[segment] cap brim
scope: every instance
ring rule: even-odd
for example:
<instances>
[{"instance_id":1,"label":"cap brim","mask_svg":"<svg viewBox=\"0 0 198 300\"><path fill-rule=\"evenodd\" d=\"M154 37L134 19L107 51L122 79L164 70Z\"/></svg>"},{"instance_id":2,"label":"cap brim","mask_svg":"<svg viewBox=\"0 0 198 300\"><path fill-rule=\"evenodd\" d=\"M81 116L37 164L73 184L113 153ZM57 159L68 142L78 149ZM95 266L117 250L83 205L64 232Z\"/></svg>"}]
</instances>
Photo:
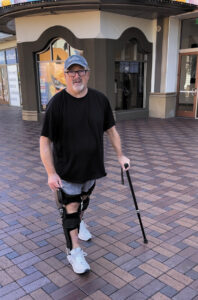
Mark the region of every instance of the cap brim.
<instances>
[{"instance_id":1,"label":"cap brim","mask_svg":"<svg viewBox=\"0 0 198 300\"><path fill-rule=\"evenodd\" d=\"M84 68L88 68L88 66L86 65L84 65L78 62L74 63L76 62L72 62L70 65L69 63L67 67L65 67L65 70L70 68L70 67L74 65L78 65Z\"/></svg>"}]
</instances>

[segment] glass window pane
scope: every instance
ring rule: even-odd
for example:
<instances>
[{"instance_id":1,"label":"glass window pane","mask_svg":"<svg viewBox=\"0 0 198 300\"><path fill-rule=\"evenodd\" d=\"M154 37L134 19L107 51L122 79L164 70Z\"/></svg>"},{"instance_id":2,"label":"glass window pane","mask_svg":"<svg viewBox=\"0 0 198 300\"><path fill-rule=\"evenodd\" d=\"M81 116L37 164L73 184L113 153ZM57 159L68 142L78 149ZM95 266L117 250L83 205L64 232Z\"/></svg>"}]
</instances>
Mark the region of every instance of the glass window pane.
<instances>
[{"instance_id":1,"label":"glass window pane","mask_svg":"<svg viewBox=\"0 0 198 300\"><path fill-rule=\"evenodd\" d=\"M16 57L16 52L15 48L10 48L12 49L7 49L6 52L6 60L7 64L15 64L17 62Z\"/></svg>"},{"instance_id":2,"label":"glass window pane","mask_svg":"<svg viewBox=\"0 0 198 300\"><path fill-rule=\"evenodd\" d=\"M190 19L184 20L182 21L182 25L181 42L181 49L196 48L198 48L198 18L193 18L195 19Z\"/></svg>"},{"instance_id":3,"label":"glass window pane","mask_svg":"<svg viewBox=\"0 0 198 300\"><path fill-rule=\"evenodd\" d=\"M70 55L79 55L83 56L83 50L79 50L74 48L70 46Z\"/></svg>"},{"instance_id":4,"label":"glass window pane","mask_svg":"<svg viewBox=\"0 0 198 300\"><path fill-rule=\"evenodd\" d=\"M69 54L69 46L67 42L63 39L59 39L55 41L52 45L52 60L55 61L64 61L68 58Z\"/></svg>"},{"instance_id":5,"label":"glass window pane","mask_svg":"<svg viewBox=\"0 0 198 300\"><path fill-rule=\"evenodd\" d=\"M41 106L42 110L45 110L47 104L53 95L57 93L59 91L66 87L65 83L64 72L64 61L62 62L39 62L39 70L40 88L41 102Z\"/></svg>"},{"instance_id":6,"label":"glass window pane","mask_svg":"<svg viewBox=\"0 0 198 300\"><path fill-rule=\"evenodd\" d=\"M5 56L5 51L0 51L0 64L5 64L6 63Z\"/></svg>"},{"instance_id":7,"label":"glass window pane","mask_svg":"<svg viewBox=\"0 0 198 300\"><path fill-rule=\"evenodd\" d=\"M37 56L38 61L50 61L51 59L51 55L50 46L46 51L39 54Z\"/></svg>"},{"instance_id":8,"label":"glass window pane","mask_svg":"<svg viewBox=\"0 0 198 300\"><path fill-rule=\"evenodd\" d=\"M8 80L7 69L6 65L1 65L0 68L0 103L3 104L8 104L9 102L9 94L8 89L9 91L8 84Z\"/></svg>"},{"instance_id":9,"label":"glass window pane","mask_svg":"<svg viewBox=\"0 0 198 300\"><path fill-rule=\"evenodd\" d=\"M196 68L197 56L195 55L183 55L181 61L180 82L178 98L178 110L183 111L193 111L193 107L195 94L195 78Z\"/></svg>"},{"instance_id":10,"label":"glass window pane","mask_svg":"<svg viewBox=\"0 0 198 300\"><path fill-rule=\"evenodd\" d=\"M145 87L146 79L145 66L147 57L142 53L137 51L139 51L138 43L136 39L132 39L131 41L127 42L125 46L121 51L117 51L116 55L115 70L115 110L128 110L132 109L143 108L144 104L143 101L145 96L146 90L146 85Z\"/></svg>"},{"instance_id":11,"label":"glass window pane","mask_svg":"<svg viewBox=\"0 0 198 300\"><path fill-rule=\"evenodd\" d=\"M71 55L76 54L83 55L83 51L72 48L64 39L59 38L51 42L46 50L41 53L37 53L38 69L39 73L40 93L40 104L41 110L45 110L48 103L52 96L58 92L66 87L65 79L64 74L64 61Z\"/></svg>"}]
</instances>

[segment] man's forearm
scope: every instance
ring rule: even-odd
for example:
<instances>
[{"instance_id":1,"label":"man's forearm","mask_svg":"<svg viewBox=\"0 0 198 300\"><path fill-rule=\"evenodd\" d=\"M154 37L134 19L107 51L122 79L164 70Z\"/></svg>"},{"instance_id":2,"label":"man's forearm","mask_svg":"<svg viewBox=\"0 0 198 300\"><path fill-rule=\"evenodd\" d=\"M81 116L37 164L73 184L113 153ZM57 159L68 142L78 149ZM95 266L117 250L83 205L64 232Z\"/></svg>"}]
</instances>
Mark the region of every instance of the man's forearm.
<instances>
[{"instance_id":1,"label":"man's forearm","mask_svg":"<svg viewBox=\"0 0 198 300\"><path fill-rule=\"evenodd\" d=\"M118 157L121 157L123 155L122 151L121 140L119 135L115 127L112 128L108 130L107 129L107 133L112 145L115 150L116 153Z\"/></svg>"},{"instance_id":2,"label":"man's forearm","mask_svg":"<svg viewBox=\"0 0 198 300\"><path fill-rule=\"evenodd\" d=\"M47 138L43 136L41 136L40 139L40 156L44 166L48 175L48 176L52 174L56 173L54 166L52 151L51 145L51 141Z\"/></svg>"},{"instance_id":3,"label":"man's forearm","mask_svg":"<svg viewBox=\"0 0 198 300\"><path fill-rule=\"evenodd\" d=\"M130 166L130 160L126 157L123 155L122 151L121 140L119 135L114 125L113 127L107 130L107 133L112 145L115 150L116 153L118 157L118 160L121 166L124 170L128 170ZM127 168L126 166L127 164Z\"/></svg>"},{"instance_id":4,"label":"man's forearm","mask_svg":"<svg viewBox=\"0 0 198 300\"><path fill-rule=\"evenodd\" d=\"M51 189L51 190L55 191L59 189L62 185L61 179L57 173L56 172L54 165L53 157L52 152L51 141L47 138L43 136L41 136L40 139L40 153L41 159L48 175L48 184Z\"/></svg>"}]
</instances>

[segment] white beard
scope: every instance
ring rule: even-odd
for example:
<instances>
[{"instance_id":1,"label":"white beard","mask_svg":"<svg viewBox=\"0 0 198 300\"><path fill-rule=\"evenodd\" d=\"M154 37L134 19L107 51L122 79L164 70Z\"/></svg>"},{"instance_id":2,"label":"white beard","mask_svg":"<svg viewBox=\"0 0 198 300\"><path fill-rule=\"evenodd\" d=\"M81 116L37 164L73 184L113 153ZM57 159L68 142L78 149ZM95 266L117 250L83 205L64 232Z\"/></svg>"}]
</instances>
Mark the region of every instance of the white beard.
<instances>
[{"instance_id":1,"label":"white beard","mask_svg":"<svg viewBox=\"0 0 198 300\"><path fill-rule=\"evenodd\" d=\"M76 92L82 92L85 88L84 84L82 83L79 85L77 85L73 84L73 90Z\"/></svg>"}]
</instances>

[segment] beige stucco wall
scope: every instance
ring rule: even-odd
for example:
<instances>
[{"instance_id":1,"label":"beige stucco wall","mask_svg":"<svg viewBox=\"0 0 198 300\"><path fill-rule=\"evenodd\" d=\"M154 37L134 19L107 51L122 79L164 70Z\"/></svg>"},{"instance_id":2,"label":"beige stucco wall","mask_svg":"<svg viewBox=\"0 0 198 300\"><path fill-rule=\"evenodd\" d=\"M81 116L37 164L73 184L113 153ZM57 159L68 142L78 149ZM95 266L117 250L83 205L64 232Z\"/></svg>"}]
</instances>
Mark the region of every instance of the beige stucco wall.
<instances>
[{"instance_id":1,"label":"beige stucco wall","mask_svg":"<svg viewBox=\"0 0 198 300\"><path fill-rule=\"evenodd\" d=\"M17 44L16 40L11 40L13 41L1 41L0 44L0 50L2 50L12 48L17 46Z\"/></svg>"},{"instance_id":2,"label":"beige stucco wall","mask_svg":"<svg viewBox=\"0 0 198 300\"><path fill-rule=\"evenodd\" d=\"M152 93L154 90L155 63L156 51L156 32L157 24L156 20L150 20L111 13L99 11L83 11L77 12L71 11L53 15L35 15L17 18L15 19L16 29L17 43L36 41L44 31L53 26L62 26L70 30L78 38L102 38L117 39L121 36L123 32L129 28L137 28L144 33L149 42L153 43L153 47L152 60L153 64L152 68L151 89Z\"/></svg>"},{"instance_id":3,"label":"beige stucco wall","mask_svg":"<svg viewBox=\"0 0 198 300\"><path fill-rule=\"evenodd\" d=\"M16 27L17 43L32 41L37 40L44 31L49 28L55 26L62 26L72 31L73 34L78 38L105 38L118 39L124 31L128 28L135 27L141 30L146 36L149 41L153 43L153 34L155 21L138 18L116 14L98 11L83 11L79 12L66 12L61 14L51 15L35 15L18 18L17 17L15 21Z\"/></svg>"},{"instance_id":4,"label":"beige stucco wall","mask_svg":"<svg viewBox=\"0 0 198 300\"><path fill-rule=\"evenodd\" d=\"M36 111L32 111L22 110L22 119L26 121L38 121L38 112Z\"/></svg>"},{"instance_id":5,"label":"beige stucco wall","mask_svg":"<svg viewBox=\"0 0 198 300\"><path fill-rule=\"evenodd\" d=\"M149 117L160 118L164 119L166 118L170 118L175 116L176 104L176 93L152 93L150 94L149 103Z\"/></svg>"}]
</instances>

